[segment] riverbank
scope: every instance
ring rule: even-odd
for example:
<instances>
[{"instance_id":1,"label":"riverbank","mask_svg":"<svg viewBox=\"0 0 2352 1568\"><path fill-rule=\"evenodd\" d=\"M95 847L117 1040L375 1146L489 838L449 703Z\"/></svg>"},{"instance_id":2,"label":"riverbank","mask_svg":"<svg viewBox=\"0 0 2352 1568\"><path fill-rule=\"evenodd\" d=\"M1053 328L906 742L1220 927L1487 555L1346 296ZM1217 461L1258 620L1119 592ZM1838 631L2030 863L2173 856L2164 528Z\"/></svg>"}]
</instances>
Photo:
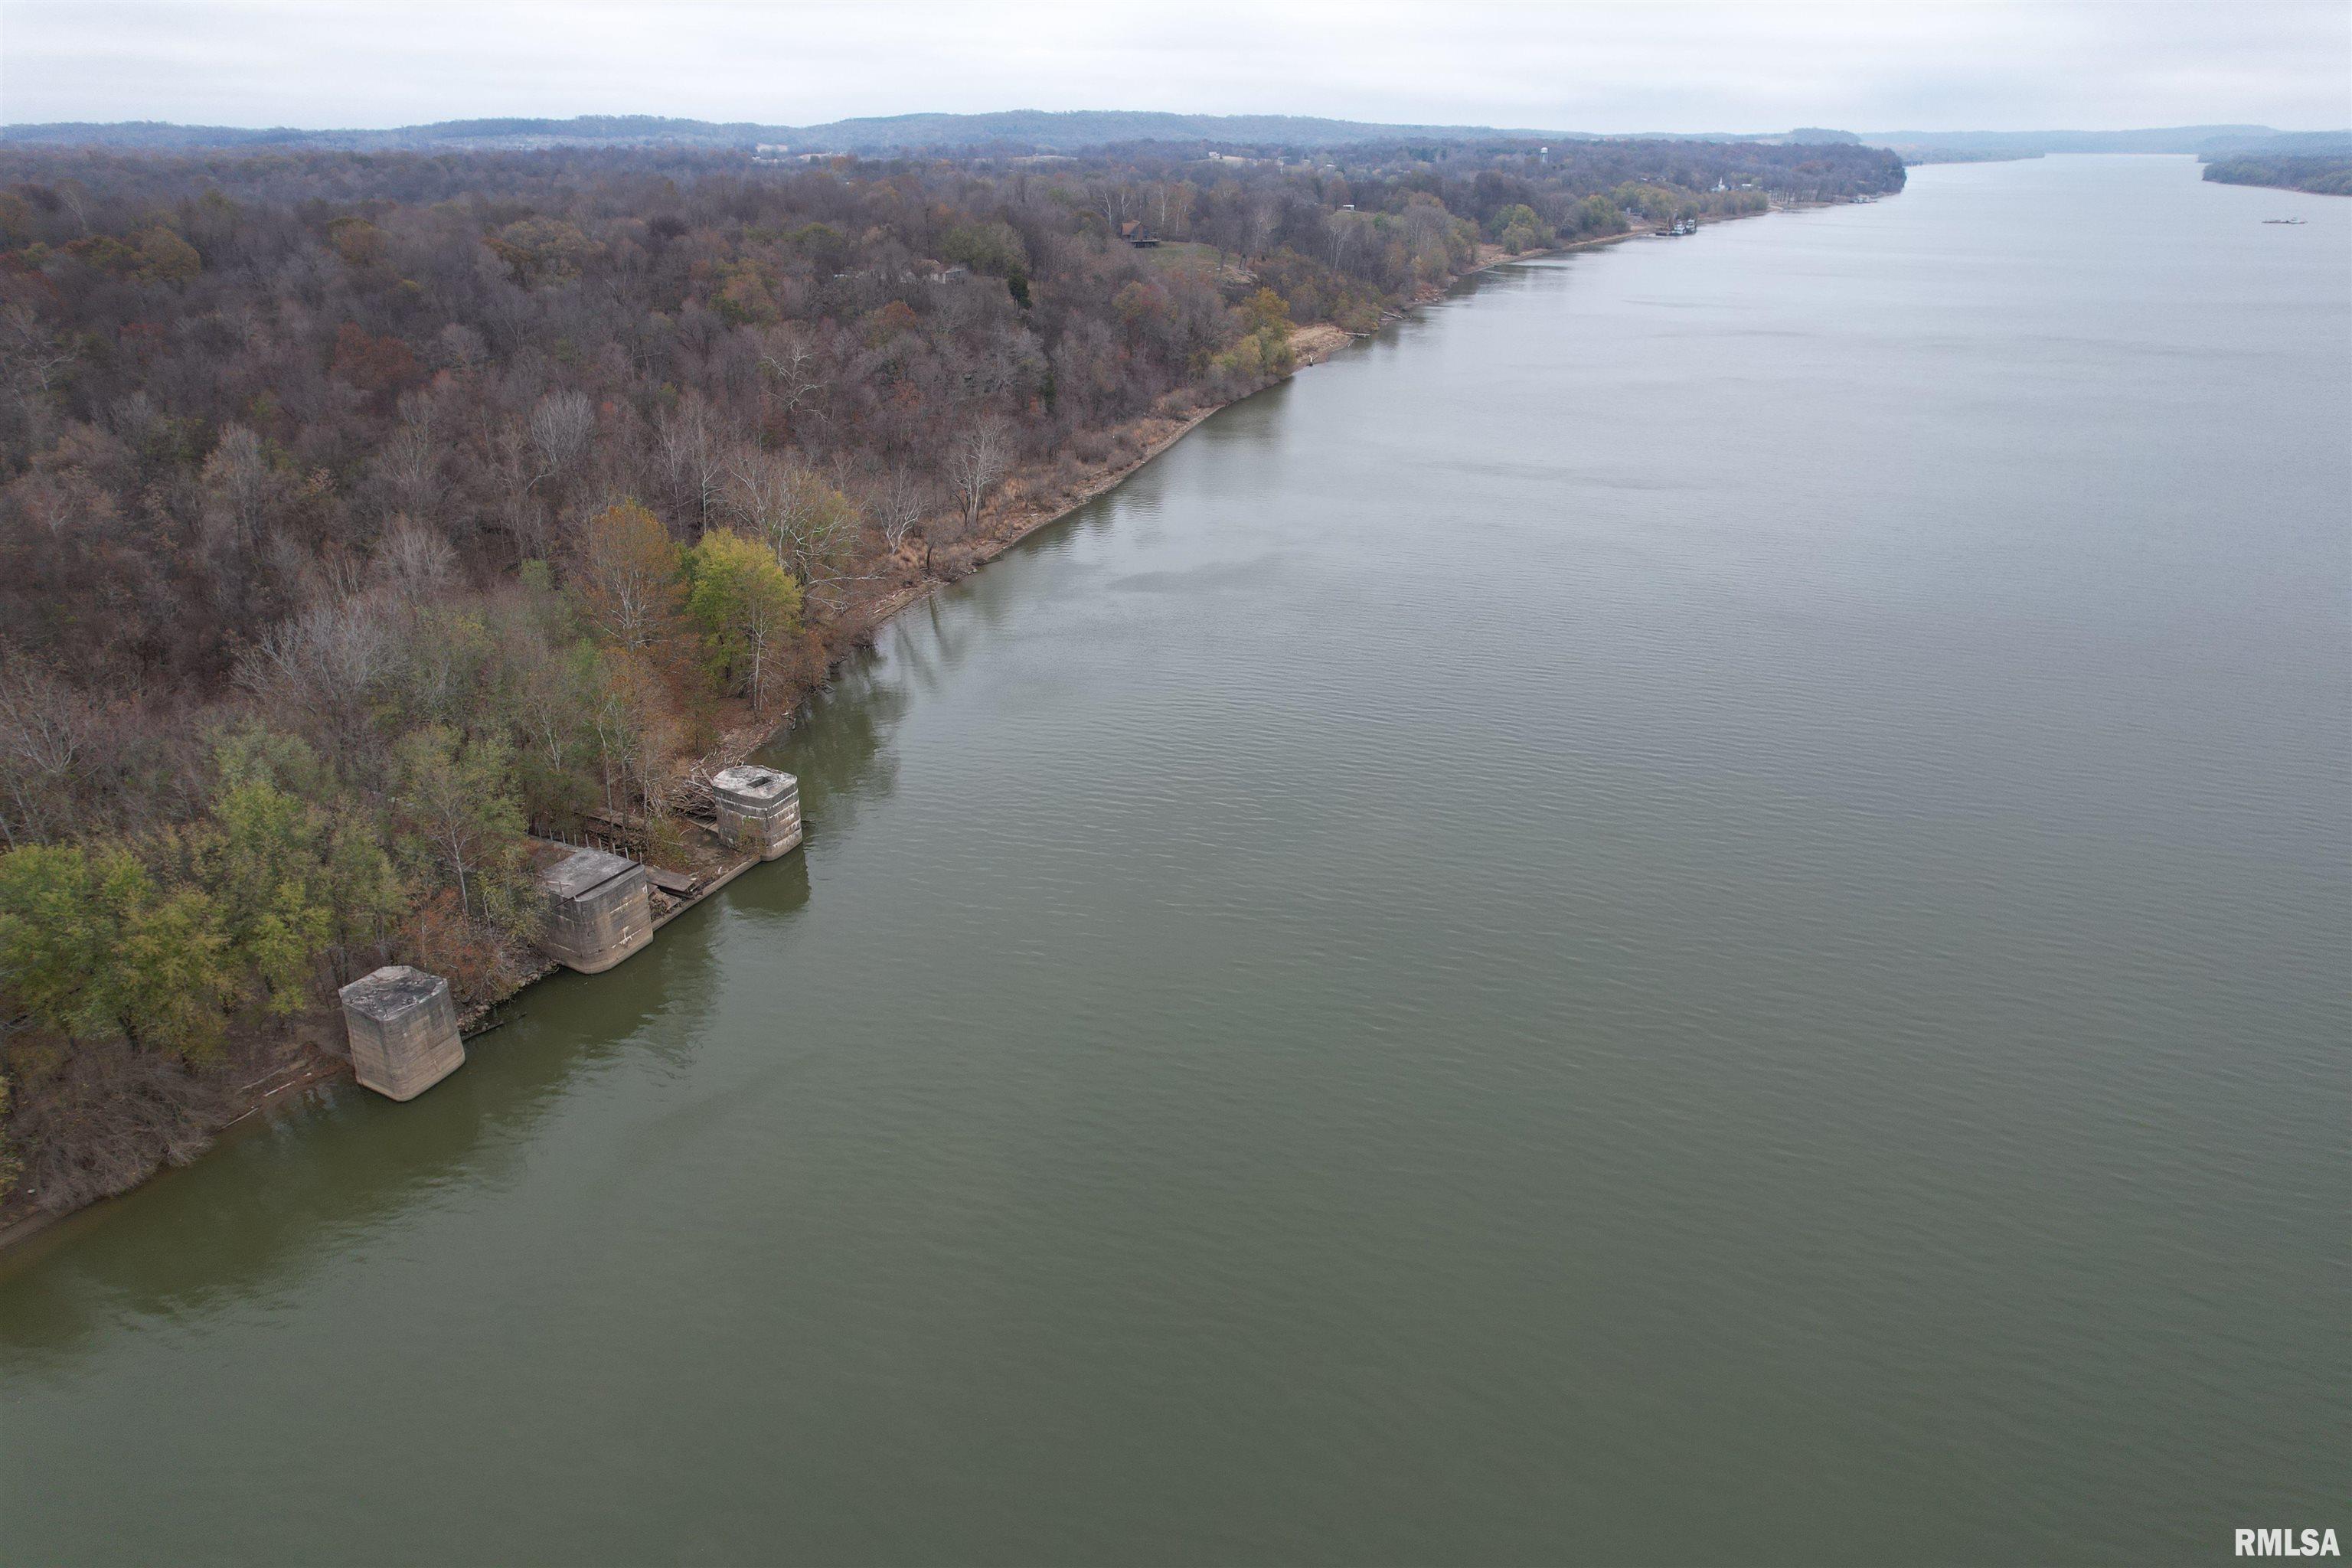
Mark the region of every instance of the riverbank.
<instances>
[{"instance_id":1,"label":"riverbank","mask_svg":"<svg viewBox=\"0 0 2352 1568\"><path fill-rule=\"evenodd\" d=\"M1106 432L1107 444L1122 457L1076 474L1065 463L1034 465L1009 477L977 530L926 560L910 554L900 563L908 579L867 603L850 605L833 631L831 662L784 708L782 721L765 721L737 709L712 748L677 766L670 793L674 804L710 773L746 761L787 731L847 655L901 611L997 559L1040 530L1062 521L1115 489L1216 413L1265 388L1261 385L1235 398L1164 410ZM231 1067L215 1070L226 1109L206 1136L215 1142L268 1125L276 1113L320 1085L352 1079L351 1064L341 1049L341 1015L331 1005L291 1022L275 1037L248 1041ZM684 827L698 883L688 894L656 894L656 929L710 897L759 862L755 857L736 857L698 823ZM1627 231L1517 255L1482 246L1475 265L1444 289L1433 289L1384 321L1438 301L1468 279L1499 266L1643 237L1654 230L1645 224ZM473 1003L461 1016L461 1031L470 1040L499 1027L503 1009L531 985L562 967L549 960L528 969L497 994ZM0 1207L0 1249L89 1205L54 1211L38 1208L36 1194L18 1191ZM1317 323L1292 331L1293 367L1267 386L1328 360L1358 337L1331 323Z\"/></svg>"},{"instance_id":2,"label":"riverbank","mask_svg":"<svg viewBox=\"0 0 2352 1568\"><path fill-rule=\"evenodd\" d=\"M1038 475L1007 483L1008 504L995 509L994 522L971 542L964 564L971 570L992 561L1036 531L1064 519L1117 488L1213 415L1266 388L1261 387L1234 398L1196 406L1181 415L1161 415L1123 426L1118 434L1141 448L1130 461L1087 479L1076 488L1037 495ZM1653 235L1656 226L1643 224L1622 233L1580 240L1538 251L1510 253L1498 247L1481 247L1478 262L1443 289L1433 288L1402 310L1384 313L1382 322L1401 320L1407 311L1441 301L1465 280L1502 265L1539 259ZM1272 386L1328 359L1364 336L1326 322L1294 328L1290 339L1294 367L1266 385ZM965 574L929 578L881 602L869 625L873 628Z\"/></svg>"}]
</instances>

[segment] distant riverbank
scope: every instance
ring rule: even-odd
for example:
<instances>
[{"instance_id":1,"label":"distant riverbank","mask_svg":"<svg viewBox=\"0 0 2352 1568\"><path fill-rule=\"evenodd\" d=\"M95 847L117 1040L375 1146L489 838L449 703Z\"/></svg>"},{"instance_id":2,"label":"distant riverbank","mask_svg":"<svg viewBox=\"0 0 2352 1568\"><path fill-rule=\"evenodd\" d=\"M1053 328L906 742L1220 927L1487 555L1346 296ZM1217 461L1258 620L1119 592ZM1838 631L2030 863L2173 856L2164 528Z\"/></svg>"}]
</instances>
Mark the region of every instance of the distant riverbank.
<instances>
[{"instance_id":1,"label":"distant riverbank","mask_svg":"<svg viewBox=\"0 0 2352 1568\"><path fill-rule=\"evenodd\" d=\"M2315 155L2268 154L2225 158L2206 164L2202 178L2214 183L2277 188L2315 195L2352 195L2352 153Z\"/></svg>"}]
</instances>

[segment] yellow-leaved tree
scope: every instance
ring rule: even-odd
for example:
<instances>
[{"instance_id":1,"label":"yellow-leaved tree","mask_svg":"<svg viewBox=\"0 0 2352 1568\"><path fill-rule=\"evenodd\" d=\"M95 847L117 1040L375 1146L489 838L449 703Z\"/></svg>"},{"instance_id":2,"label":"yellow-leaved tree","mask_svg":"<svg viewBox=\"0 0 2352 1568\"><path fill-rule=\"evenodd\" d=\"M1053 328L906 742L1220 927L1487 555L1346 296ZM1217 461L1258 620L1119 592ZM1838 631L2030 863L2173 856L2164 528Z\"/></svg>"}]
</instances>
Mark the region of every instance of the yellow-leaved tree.
<instances>
[{"instance_id":1,"label":"yellow-leaved tree","mask_svg":"<svg viewBox=\"0 0 2352 1568\"><path fill-rule=\"evenodd\" d=\"M688 610L702 628L713 673L731 688L744 691L756 713L763 707L765 687L780 654L800 629L801 587L780 565L766 545L725 529L709 531L687 553Z\"/></svg>"}]
</instances>

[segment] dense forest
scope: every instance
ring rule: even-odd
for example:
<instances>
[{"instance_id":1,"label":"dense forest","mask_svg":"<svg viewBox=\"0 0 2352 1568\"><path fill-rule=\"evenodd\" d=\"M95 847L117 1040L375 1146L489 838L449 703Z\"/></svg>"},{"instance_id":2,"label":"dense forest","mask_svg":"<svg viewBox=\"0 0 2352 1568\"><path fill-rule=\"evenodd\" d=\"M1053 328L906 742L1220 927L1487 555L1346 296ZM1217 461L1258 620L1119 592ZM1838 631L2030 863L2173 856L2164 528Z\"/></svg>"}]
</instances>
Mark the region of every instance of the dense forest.
<instances>
[{"instance_id":1,"label":"dense forest","mask_svg":"<svg viewBox=\"0 0 2352 1568\"><path fill-rule=\"evenodd\" d=\"M2222 157L2205 165L2202 178L2213 182L2275 187L2317 194L2352 195L2352 153L2306 154L2257 153Z\"/></svg>"},{"instance_id":2,"label":"dense forest","mask_svg":"<svg viewBox=\"0 0 2352 1568\"><path fill-rule=\"evenodd\" d=\"M676 845L679 771L726 736L771 727L895 603L970 568L980 538L1014 503L1041 507L1134 461L1147 432L1286 374L1302 328L1361 331L1484 262L1685 215L1727 216L1899 189L1900 162L1861 146L1603 142L1377 147L1300 158L1134 148L1076 157L787 162L677 148L426 155L252 150L171 155L41 147L0 154L0 1053L14 1204L68 1208L197 1150L257 1064L332 1037L332 987L390 959L447 974L466 999L496 997L532 968L531 835L617 822L656 858Z\"/></svg>"}]
</instances>

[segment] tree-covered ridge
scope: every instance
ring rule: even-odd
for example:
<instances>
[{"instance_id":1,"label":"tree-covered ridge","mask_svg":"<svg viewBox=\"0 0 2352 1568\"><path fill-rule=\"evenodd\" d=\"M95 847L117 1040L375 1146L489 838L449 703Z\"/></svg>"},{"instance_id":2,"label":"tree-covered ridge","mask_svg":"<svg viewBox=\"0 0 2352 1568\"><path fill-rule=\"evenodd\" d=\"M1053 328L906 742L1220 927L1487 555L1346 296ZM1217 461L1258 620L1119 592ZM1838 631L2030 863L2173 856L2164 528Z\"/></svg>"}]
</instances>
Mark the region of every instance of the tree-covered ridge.
<instances>
[{"instance_id":1,"label":"tree-covered ridge","mask_svg":"<svg viewBox=\"0 0 2352 1568\"><path fill-rule=\"evenodd\" d=\"M0 154L0 1046L23 1184L59 1206L118 1187L201 1141L222 1059L319 1013L336 984L393 958L448 975L462 997L494 996L530 963L528 833L607 824L659 856L679 842L670 794L679 762L782 711L898 596L961 572L1008 492L1047 502L1133 460L1140 421L1176 419L1287 373L1299 325L1365 329L1486 259L1661 219L1899 189L1900 163L1861 147L1606 142L1552 149L1398 146L1308 163L1153 156L779 165L685 151L474 154Z\"/></svg>"},{"instance_id":2,"label":"tree-covered ridge","mask_svg":"<svg viewBox=\"0 0 2352 1568\"><path fill-rule=\"evenodd\" d=\"M2324 195L2352 195L2352 153L2309 154L2266 153L2224 157L2205 165L2203 179L2219 183L2274 187Z\"/></svg>"}]
</instances>

